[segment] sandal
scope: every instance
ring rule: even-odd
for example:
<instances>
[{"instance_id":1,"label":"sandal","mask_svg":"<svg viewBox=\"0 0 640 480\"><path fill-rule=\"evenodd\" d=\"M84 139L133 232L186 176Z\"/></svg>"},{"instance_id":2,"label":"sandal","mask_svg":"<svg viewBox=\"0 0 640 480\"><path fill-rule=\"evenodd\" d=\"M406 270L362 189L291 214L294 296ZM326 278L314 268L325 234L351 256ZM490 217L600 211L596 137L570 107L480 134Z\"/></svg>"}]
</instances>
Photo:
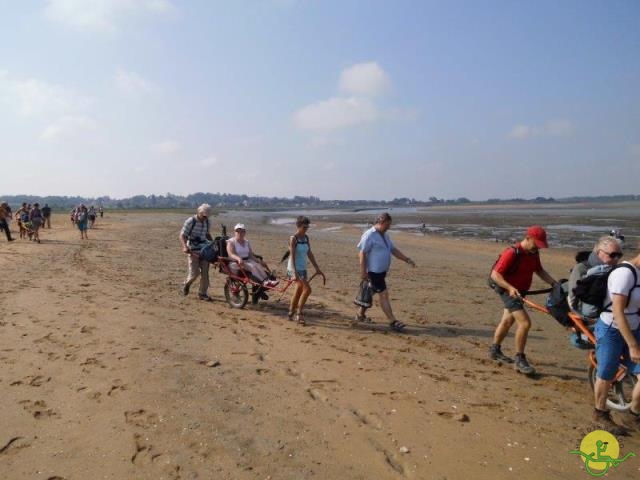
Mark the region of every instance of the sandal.
<instances>
[{"instance_id":1,"label":"sandal","mask_svg":"<svg viewBox=\"0 0 640 480\"><path fill-rule=\"evenodd\" d=\"M369 317L365 316L367 315L360 316L356 314L355 319L357 322L366 323L373 323L373 320Z\"/></svg>"},{"instance_id":2,"label":"sandal","mask_svg":"<svg viewBox=\"0 0 640 480\"><path fill-rule=\"evenodd\" d=\"M295 317L296 322L302 326L305 326L306 324L304 316L302 313L298 313Z\"/></svg>"},{"instance_id":3,"label":"sandal","mask_svg":"<svg viewBox=\"0 0 640 480\"><path fill-rule=\"evenodd\" d=\"M392 321L389 326L392 331L399 332L403 332L406 326L405 324L397 320Z\"/></svg>"},{"instance_id":4,"label":"sandal","mask_svg":"<svg viewBox=\"0 0 640 480\"><path fill-rule=\"evenodd\" d=\"M294 321L295 316L295 312L293 311L289 311L287 315L289 321Z\"/></svg>"}]
</instances>

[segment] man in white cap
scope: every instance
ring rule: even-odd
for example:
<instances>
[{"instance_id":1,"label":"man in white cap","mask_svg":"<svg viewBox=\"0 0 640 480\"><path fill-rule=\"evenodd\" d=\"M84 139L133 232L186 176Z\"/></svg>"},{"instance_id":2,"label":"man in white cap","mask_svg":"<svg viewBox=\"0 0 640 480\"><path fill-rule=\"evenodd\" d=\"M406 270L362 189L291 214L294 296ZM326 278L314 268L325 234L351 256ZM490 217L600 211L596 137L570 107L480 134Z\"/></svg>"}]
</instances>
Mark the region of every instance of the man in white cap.
<instances>
[{"instance_id":1,"label":"man in white cap","mask_svg":"<svg viewBox=\"0 0 640 480\"><path fill-rule=\"evenodd\" d=\"M200 258L197 253L207 240L212 240L210 233L209 217L211 213L211 206L207 204L203 204L198 207L196 215L190 217L185 221L180 234L180 239L183 253L188 254L188 276L181 289L182 296L188 295L191 285L199 275L201 276L198 298L205 301L212 301L207 292L209 285L209 262Z\"/></svg>"}]
</instances>

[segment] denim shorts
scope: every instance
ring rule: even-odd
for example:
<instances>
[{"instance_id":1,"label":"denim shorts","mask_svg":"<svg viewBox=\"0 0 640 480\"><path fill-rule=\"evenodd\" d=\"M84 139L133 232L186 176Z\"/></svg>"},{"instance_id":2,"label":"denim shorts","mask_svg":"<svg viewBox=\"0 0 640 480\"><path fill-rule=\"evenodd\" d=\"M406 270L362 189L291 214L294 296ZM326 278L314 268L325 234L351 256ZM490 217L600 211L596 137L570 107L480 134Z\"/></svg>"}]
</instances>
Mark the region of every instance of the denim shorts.
<instances>
[{"instance_id":1,"label":"denim shorts","mask_svg":"<svg viewBox=\"0 0 640 480\"><path fill-rule=\"evenodd\" d=\"M299 279L306 280L307 280L307 270L296 270L296 273ZM288 270L287 273L288 278L293 278L293 272Z\"/></svg>"},{"instance_id":2,"label":"denim shorts","mask_svg":"<svg viewBox=\"0 0 640 480\"><path fill-rule=\"evenodd\" d=\"M602 320L598 320L595 326L597 370L597 377L603 380L612 380L617 372L620 363L623 363L628 369L629 374L636 375L640 374L640 364L633 363L629 358L629 348L619 330L602 322ZM640 344L640 327L632 332ZM619 360L621 356L625 356L623 360Z\"/></svg>"}]
</instances>

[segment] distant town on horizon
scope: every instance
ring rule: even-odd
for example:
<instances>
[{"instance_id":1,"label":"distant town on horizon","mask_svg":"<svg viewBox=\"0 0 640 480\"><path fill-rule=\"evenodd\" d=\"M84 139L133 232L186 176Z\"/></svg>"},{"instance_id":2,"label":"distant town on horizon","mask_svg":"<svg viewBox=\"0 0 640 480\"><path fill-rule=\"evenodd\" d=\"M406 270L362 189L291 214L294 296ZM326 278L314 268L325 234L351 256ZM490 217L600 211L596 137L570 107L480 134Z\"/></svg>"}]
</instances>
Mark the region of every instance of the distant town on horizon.
<instances>
[{"instance_id":1,"label":"distant town on horizon","mask_svg":"<svg viewBox=\"0 0 640 480\"><path fill-rule=\"evenodd\" d=\"M5 201L12 205L19 205L24 202L45 204L46 203L54 209L72 208L81 203L113 209L171 209L190 208L206 203L218 208L334 208L401 207L421 207L449 205L529 204L574 203L605 203L639 201L640 195L631 194L604 196L579 196L559 198L547 197L498 199L493 198L482 201L473 201L465 197L450 199L442 199L432 196L427 200L403 197L390 200L323 200L315 196L295 196L291 198L283 197L251 196L245 194L209 193L199 192L185 196L168 193L164 195L138 195L127 198L117 199L106 196L95 197L67 196L0 195L0 200Z\"/></svg>"}]
</instances>

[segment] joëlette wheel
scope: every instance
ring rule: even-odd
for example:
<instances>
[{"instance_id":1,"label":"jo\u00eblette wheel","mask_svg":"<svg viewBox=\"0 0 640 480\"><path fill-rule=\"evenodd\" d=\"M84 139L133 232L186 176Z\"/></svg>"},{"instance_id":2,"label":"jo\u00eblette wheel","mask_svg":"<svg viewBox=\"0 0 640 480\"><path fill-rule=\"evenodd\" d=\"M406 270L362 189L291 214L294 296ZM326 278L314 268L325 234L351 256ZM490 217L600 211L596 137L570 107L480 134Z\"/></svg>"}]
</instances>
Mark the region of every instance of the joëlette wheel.
<instances>
[{"instance_id":1,"label":"jo\u00eblette wheel","mask_svg":"<svg viewBox=\"0 0 640 480\"><path fill-rule=\"evenodd\" d=\"M234 308L243 308L246 304L248 300L248 291L246 285L242 282L237 280L231 279L227 279L224 288L224 292L226 300L229 305Z\"/></svg>"}]
</instances>

